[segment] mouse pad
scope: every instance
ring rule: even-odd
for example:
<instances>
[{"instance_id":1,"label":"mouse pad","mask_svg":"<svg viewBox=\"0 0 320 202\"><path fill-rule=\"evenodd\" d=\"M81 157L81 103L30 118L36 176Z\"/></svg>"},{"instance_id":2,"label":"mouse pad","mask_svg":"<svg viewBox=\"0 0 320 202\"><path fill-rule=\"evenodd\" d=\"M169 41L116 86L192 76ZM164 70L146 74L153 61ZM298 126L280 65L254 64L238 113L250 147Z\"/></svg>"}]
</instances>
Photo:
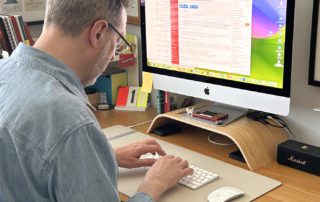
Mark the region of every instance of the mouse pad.
<instances>
[{"instance_id":1,"label":"mouse pad","mask_svg":"<svg viewBox=\"0 0 320 202\"><path fill-rule=\"evenodd\" d=\"M175 201L192 202L206 202L208 194L218 188L225 186L231 186L239 189L246 193L245 195L239 198L233 200L233 201L246 202L253 200L258 197L281 185L281 182L272 179L255 173L232 165L215 159L192 151L160 140L157 140L167 153L175 155L188 160L190 165L194 165L215 173L219 174L219 179L196 190L191 190L178 184L166 192L158 202L171 202ZM146 172L144 168L129 169L119 168L118 184L118 188L121 193L132 197L136 192ZM112 146L121 146L151 137L139 132L136 132L129 135L120 137L112 140L110 142Z\"/></svg>"}]
</instances>

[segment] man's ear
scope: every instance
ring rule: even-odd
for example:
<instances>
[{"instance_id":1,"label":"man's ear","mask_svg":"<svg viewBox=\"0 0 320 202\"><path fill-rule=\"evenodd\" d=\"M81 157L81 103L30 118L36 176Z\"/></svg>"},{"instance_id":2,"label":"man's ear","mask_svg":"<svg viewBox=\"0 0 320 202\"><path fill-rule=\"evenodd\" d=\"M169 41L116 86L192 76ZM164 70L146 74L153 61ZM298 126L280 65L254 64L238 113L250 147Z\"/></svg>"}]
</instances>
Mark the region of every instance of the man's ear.
<instances>
[{"instance_id":1,"label":"man's ear","mask_svg":"<svg viewBox=\"0 0 320 202\"><path fill-rule=\"evenodd\" d=\"M97 20L92 26L90 30L90 41L92 46L96 48L97 47L101 44L101 39L106 33L106 29L108 28L108 24L106 20Z\"/></svg>"}]
</instances>

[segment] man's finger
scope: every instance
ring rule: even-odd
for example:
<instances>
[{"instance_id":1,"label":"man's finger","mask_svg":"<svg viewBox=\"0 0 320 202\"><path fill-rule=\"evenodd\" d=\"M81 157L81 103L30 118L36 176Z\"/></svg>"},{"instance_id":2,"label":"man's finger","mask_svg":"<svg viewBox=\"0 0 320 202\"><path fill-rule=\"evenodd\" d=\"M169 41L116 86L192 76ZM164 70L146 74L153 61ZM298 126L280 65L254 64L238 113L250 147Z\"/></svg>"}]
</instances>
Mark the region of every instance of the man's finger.
<instances>
[{"instance_id":1,"label":"man's finger","mask_svg":"<svg viewBox=\"0 0 320 202\"><path fill-rule=\"evenodd\" d=\"M188 168L189 166L188 161L187 160L183 160L179 162L179 166L182 168Z\"/></svg>"},{"instance_id":2,"label":"man's finger","mask_svg":"<svg viewBox=\"0 0 320 202\"><path fill-rule=\"evenodd\" d=\"M141 146L139 153L143 154L148 153L153 153L153 154L157 153L161 156L167 155L166 154L162 148L156 145L146 145L142 147Z\"/></svg>"},{"instance_id":3,"label":"man's finger","mask_svg":"<svg viewBox=\"0 0 320 202\"><path fill-rule=\"evenodd\" d=\"M193 169L188 167L188 168L183 169L183 175L186 176L191 175L195 172L194 171Z\"/></svg>"},{"instance_id":4,"label":"man's finger","mask_svg":"<svg viewBox=\"0 0 320 202\"><path fill-rule=\"evenodd\" d=\"M148 139L144 140L144 144L145 143L149 145L156 145L160 147L161 149L161 145L154 139Z\"/></svg>"},{"instance_id":5,"label":"man's finger","mask_svg":"<svg viewBox=\"0 0 320 202\"><path fill-rule=\"evenodd\" d=\"M140 167L143 166L152 166L156 161L156 159L148 158L144 159L140 159L139 161L139 165Z\"/></svg>"}]
</instances>

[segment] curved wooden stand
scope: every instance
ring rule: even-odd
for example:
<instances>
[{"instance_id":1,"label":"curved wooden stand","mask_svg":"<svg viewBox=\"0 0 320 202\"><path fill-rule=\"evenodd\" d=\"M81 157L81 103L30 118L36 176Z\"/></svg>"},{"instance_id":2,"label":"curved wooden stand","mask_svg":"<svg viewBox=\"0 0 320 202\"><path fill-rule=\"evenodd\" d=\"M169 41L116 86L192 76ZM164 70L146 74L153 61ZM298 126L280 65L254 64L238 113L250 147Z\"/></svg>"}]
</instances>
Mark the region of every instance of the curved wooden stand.
<instances>
[{"instance_id":1,"label":"curved wooden stand","mask_svg":"<svg viewBox=\"0 0 320 202\"><path fill-rule=\"evenodd\" d=\"M234 122L229 125L222 127L215 126L202 122L184 118L183 114L185 114L185 109L178 110L159 115L154 119L149 128L147 132L149 133L155 128L168 123L173 122L173 120L181 122L197 127L218 133L225 136L229 138L237 145L245 159L248 166L251 171L255 170L272 162L276 161L277 147L278 144L288 139L288 137L283 128L277 128L260 123L256 121L251 120L245 117L243 117ZM201 107L204 105L196 105L195 108Z\"/></svg>"}]
</instances>

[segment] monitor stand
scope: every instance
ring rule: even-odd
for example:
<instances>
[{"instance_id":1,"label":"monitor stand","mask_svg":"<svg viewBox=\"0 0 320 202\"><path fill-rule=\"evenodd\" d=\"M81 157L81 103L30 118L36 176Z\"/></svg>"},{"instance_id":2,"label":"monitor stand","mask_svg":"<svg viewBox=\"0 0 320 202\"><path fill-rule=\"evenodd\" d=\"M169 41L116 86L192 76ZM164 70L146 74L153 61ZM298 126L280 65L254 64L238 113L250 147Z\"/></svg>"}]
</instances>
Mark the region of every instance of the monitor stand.
<instances>
[{"instance_id":1,"label":"monitor stand","mask_svg":"<svg viewBox=\"0 0 320 202\"><path fill-rule=\"evenodd\" d=\"M191 108L186 109L186 113L180 115L187 119L192 119L196 121L199 121L204 122L207 124L211 124L217 126L225 126L233 122L238 119L247 114L248 110L248 109L237 107L219 103L210 103L208 104L204 104L204 106L195 108ZM224 113L228 115L228 117L218 122L215 122L201 118L196 117L192 116L192 113L195 113L198 111L205 111L203 110L207 110L211 112L218 113ZM187 113L189 109L193 112L191 113Z\"/></svg>"},{"instance_id":2,"label":"monitor stand","mask_svg":"<svg viewBox=\"0 0 320 202\"><path fill-rule=\"evenodd\" d=\"M288 136L283 128L275 128L247 118L245 117L237 118L230 124L226 124L225 127L217 127L216 125L210 124L202 120L201 121L191 118L186 113L186 108L157 115L152 122L147 132L152 133L153 129L173 122L179 122L203 129L228 137L235 143L241 152L249 169L254 170L273 162L276 161L277 151L277 146L278 144L287 140ZM210 107L212 104L205 103L193 106L194 110L205 107Z\"/></svg>"}]
</instances>

